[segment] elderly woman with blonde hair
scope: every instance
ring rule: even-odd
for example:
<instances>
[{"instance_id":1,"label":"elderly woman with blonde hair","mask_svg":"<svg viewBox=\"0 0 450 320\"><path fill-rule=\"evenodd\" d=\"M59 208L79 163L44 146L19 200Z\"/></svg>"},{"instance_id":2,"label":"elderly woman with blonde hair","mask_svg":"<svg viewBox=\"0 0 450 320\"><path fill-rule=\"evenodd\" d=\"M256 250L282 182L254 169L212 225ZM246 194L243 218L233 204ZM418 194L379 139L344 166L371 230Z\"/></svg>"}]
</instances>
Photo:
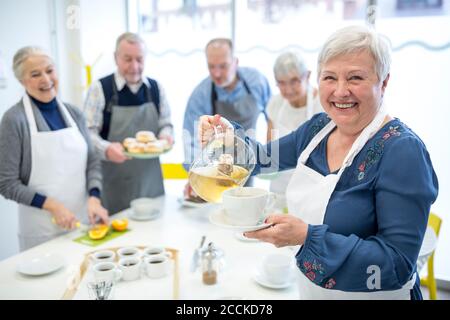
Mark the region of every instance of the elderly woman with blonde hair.
<instances>
[{"instance_id":1,"label":"elderly woman with blonde hair","mask_svg":"<svg viewBox=\"0 0 450 320\"><path fill-rule=\"evenodd\" d=\"M363 26L353 26L337 30L325 43L318 57L318 79L320 100L325 112L314 116L295 131L279 140L279 150L247 139L256 151L258 163L253 174L259 173L263 165L282 170L296 168L286 191L289 215L271 214L265 220L274 227L245 233L247 237L269 242L278 247L289 246L300 246L295 255L299 279L300 299L421 299L420 282L417 273L417 260L427 226L429 211L438 194L438 183L429 154L422 140L404 123L388 114L384 99L390 76L391 55L388 41L370 28ZM199 130L202 141L206 141L217 124L227 125L218 117L202 116Z\"/></svg>"},{"instance_id":2,"label":"elderly woman with blonde hair","mask_svg":"<svg viewBox=\"0 0 450 320\"><path fill-rule=\"evenodd\" d=\"M54 63L51 57L38 47L25 47L17 51L13 59L13 68L16 77L26 90L22 99L5 113L0 124L0 195L19 203L19 243L21 251L27 249L60 235L76 226L79 221L86 223L88 219L93 225L98 217L107 224L109 214L101 205L99 197L102 183L100 161L91 144L83 115L76 107L61 102L57 97L59 83Z\"/></svg>"}]
</instances>

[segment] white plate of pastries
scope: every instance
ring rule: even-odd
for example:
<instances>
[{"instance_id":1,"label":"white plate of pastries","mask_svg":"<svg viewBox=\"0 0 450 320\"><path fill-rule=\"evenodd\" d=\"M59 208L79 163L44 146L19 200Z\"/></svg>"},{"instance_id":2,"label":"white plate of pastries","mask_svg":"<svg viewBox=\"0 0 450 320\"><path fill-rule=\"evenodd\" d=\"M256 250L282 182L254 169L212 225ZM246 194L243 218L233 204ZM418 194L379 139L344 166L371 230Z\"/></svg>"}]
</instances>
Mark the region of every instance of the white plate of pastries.
<instances>
[{"instance_id":1,"label":"white plate of pastries","mask_svg":"<svg viewBox=\"0 0 450 320\"><path fill-rule=\"evenodd\" d=\"M164 153L168 152L172 148L166 140L158 140L155 136L153 132L149 131L138 131L134 137L129 137L124 139L123 143L122 143L125 149L125 155L135 158L146 159L150 159L155 158Z\"/></svg>"}]
</instances>

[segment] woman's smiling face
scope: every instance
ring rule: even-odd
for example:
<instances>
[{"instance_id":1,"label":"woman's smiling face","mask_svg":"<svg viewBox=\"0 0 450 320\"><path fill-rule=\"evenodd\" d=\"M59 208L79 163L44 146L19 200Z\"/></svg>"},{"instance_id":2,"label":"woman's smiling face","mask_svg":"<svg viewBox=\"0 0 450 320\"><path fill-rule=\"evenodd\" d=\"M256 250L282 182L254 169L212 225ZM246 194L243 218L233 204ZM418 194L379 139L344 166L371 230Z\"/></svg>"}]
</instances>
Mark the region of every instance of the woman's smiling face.
<instances>
[{"instance_id":1,"label":"woman's smiling face","mask_svg":"<svg viewBox=\"0 0 450 320\"><path fill-rule=\"evenodd\" d=\"M375 62L373 56L366 50L358 52L339 55L329 60L322 66L319 78L319 91L321 103L325 111L336 124L338 128L344 130L349 133L358 133L368 125L374 118L378 111L381 104L383 95L389 79L389 74L383 81L378 78L375 68Z\"/></svg>"},{"instance_id":2,"label":"woman's smiling face","mask_svg":"<svg viewBox=\"0 0 450 320\"><path fill-rule=\"evenodd\" d=\"M21 82L30 96L42 102L49 102L56 97L58 88L58 79L55 67L51 59L43 55L31 55L23 64L23 70Z\"/></svg>"}]
</instances>

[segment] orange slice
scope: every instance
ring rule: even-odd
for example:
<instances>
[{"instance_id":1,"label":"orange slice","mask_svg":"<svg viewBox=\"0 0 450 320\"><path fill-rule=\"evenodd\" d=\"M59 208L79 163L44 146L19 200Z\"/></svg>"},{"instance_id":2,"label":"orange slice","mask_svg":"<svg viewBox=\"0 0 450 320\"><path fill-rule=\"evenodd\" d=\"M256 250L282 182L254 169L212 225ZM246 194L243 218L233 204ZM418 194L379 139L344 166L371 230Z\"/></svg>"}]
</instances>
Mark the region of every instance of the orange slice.
<instances>
[{"instance_id":1,"label":"orange slice","mask_svg":"<svg viewBox=\"0 0 450 320\"><path fill-rule=\"evenodd\" d=\"M99 240L105 237L109 230L109 228L107 225L101 224L102 225L97 225L90 229L88 233L89 237L93 240Z\"/></svg>"},{"instance_id":2,"label":"orange slice","mask_svg":"<svg viewBox=\"0 0 450 320\"><path fill-rule=\"evenodd\" d=\"M128 220L125 218L123 219L116 219L112 220L111 225L114 230L119 231L123 231L127 229L128 224Z\"/></svg>"}]
</instances>

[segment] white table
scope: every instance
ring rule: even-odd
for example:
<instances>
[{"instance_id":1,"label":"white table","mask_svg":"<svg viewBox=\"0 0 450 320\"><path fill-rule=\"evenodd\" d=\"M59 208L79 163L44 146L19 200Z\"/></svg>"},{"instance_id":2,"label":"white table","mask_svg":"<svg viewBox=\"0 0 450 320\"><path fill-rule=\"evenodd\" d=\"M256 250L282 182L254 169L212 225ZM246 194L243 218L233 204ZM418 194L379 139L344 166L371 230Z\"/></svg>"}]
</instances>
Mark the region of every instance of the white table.
<instances>
[{"instance_id":1,"label":"white table","mask_svg":"<svg viewBox=\"0 0 450 320\"><path fill-rule=\"evenodd\" d=\"M264 255L279 250L292 253L287 249L278 249L270 244L258 242L245 242L235 239L233 231L212 225L208 220L208 214L218 206L198 209L181 207L177 200L182 193L184 181L167 181L166 186L166 196L159 199L161 203L162 215L156 220L141 222L130 220L129 225L131 231L98 247L90 247L71 241L80 235L82 231L75 231L33 248L29 250L0 262L0 299L61 299L68 285L69 280L82 261L85 253L104 248L124 246L149 245L161 245L179 250L180 274L180 299L215 299L232 296L247 299L298 299L298 293L296 283L286 289L276 290L268 289L259 285L252 279L255 269ZM219 277L218 284L211 286L203 285L200 272L193 273L189 271L194 249L198 246L202 235L206 235L208 242L212 241L225 252L226 267ZM51 274L38 277L29 277L18 273L15 268L20 261L45 254L46 253L56 253L64 256L67 262L65 267ZM128 213L124 212L116 217L124 216Z\"/></svg>"},{"instance_id":2,"label":"white table","mask_svg":"<svg viewBox=\"0 0 450 320\"><path fill-rule=\"evenodd\" d=\"M129 227L133 230L126 234L97 247L88 247L71 241L82 234L78 230L60 237L0 262L0 299L60 299L66 290L70 279L78 268L84 257L85 253L103 248L144 245L144 246L159 245L179 250L180 266L180 299L217 299L225 297L239 297L247 299L298 299L298 292L296 284L281 290L274 290L265 288L257 284L252 278L256 268L264 255L277 251L292 253L288 248L278 249L270 244L258 242L243 242L236 239L233 231L214 226L208 220L208 215L212 210L216 210L217 206L198 209L182 207L177 200L182 193L184 181L169 181L166 185L166 196L160 198L162 214L158 219L145 222L137 222L130 219ZM200 271L192 274L189 270L194 249L198 246L202 235L207 236L207 242L212 241L225 251L226 267L223 273L219 275L219 283L210 287L202 284ZM17 264L24 259L28 259L48 253L57 253L65 257L67 264L64 268L52 274L39 277L30 277L19 274L16 270ZM428 227L419 257L418 267L423 265L436 246L437 241L436 234ZM126 216L128 212L124 212L113 217Z\"/></svg>"}]
</instances>

